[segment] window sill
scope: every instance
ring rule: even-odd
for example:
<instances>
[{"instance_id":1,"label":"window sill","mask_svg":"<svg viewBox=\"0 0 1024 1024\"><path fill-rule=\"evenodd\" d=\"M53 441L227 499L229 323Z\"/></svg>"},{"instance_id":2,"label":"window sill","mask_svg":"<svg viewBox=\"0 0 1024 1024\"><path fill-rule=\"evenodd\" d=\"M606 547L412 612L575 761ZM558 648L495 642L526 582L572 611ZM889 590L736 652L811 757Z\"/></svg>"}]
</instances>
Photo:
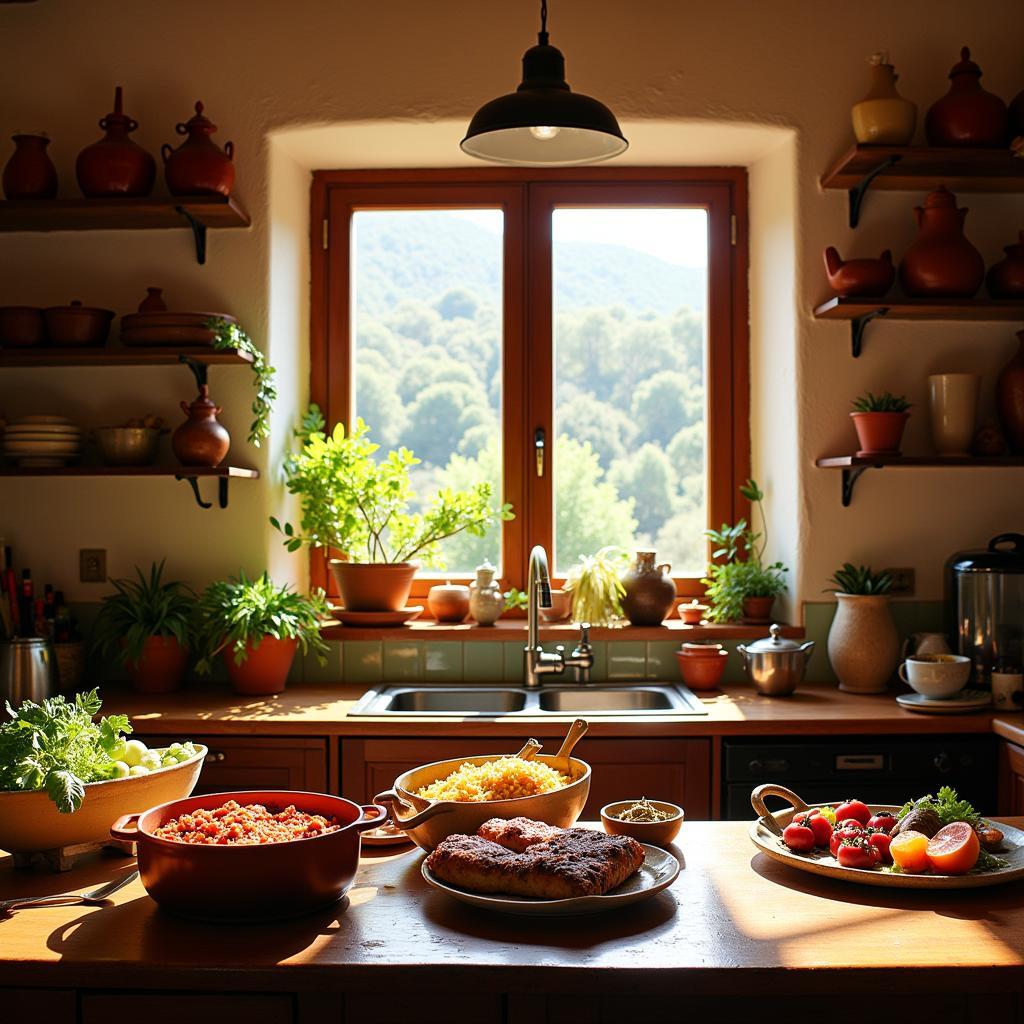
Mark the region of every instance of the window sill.
<instances>
[{"instance_id":1,"label":"window sill","mask_svg":"<svg viewBox=\"0 0 1024 1024\"><path fill-rule=\"evenodd\" d=\"M329 625L322 630L324 639L341 641L392 640L487 642L523 642L526 631L526 619L502 619L492 626L480 626L475 623L439 623L430 619L418 619L405 626L381 628ZM767 624L744 624L740 623L687 625L678 620L667 620L659 626L641 627L627 625L620 628L592 627L590 635L592 641L719 641L757 639L767 636ZM541 624L540 635L542 641L573 641L580 631L576 624ZM799 640L805 636L804 627L783 624L782 636Z\"/></svg>"}]
</instances>

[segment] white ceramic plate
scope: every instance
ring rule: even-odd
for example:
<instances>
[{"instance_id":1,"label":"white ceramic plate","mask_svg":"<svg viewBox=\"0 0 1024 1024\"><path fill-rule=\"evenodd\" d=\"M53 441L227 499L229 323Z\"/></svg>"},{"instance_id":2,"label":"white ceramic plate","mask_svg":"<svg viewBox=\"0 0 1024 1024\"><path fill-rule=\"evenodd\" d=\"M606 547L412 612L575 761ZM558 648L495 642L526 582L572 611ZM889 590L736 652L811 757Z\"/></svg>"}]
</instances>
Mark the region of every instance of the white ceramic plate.
<instances>
[{"instance_id":1,"label":"white ceramic plate","mask_svg":"<svg viewBox=\"0 0 1024 1024\"><path fill-rule=\"evenodd\" d=\"M480 894L457 888L439 880L429 870L424 859L421 868L422 876L428 884L465 903L504 913L526 916L560 916L587 915L605 912L652 897L672 884L680 872L679 862L670 852L642 843L645 853L645 861L639 870L616 889L604 895L578 897L558 900L531 900L519 897L491 894Z\"/></svg>"},{"instance_id":2,"label":"white ceramic plate","mask_svg":"<svg viewBox=\"0 0 1024 1024\"><path fill-rule=\"evenodd\" d=\"M841 867L836 859L824 850L808 855L797 854L786 847L781 838L773 834L759 818L751 824L749 834L756 847L772 859L802 871L851 882L880 887L915 889L952 889L982 887L1001 884L1024 878L1024 832L993 819L993 823L1004 835L1004 850L994 854L1009 863L1007 867L983 873L960 875L911 874L889 872L879 869L858 869ZM796 812L794 808L774 812L775 821L784 828ZM892 805L872 805L872 811L887 810L895 813L899 808Z\"/></svg>"},{"instance_id":3,"label":"white ceramic plate","mask_svg":"<svg viewBox=\"0 0 1024 1024\"><path fill-rule=\"evenodd\" d=\"M926 697L920 694L901 694L896 697L897 703L909 710L937 714L955 714L985 708L992 707L991 694L987 691L966 689L949 698L940 700Z\"/></svg>"}]
</instances>

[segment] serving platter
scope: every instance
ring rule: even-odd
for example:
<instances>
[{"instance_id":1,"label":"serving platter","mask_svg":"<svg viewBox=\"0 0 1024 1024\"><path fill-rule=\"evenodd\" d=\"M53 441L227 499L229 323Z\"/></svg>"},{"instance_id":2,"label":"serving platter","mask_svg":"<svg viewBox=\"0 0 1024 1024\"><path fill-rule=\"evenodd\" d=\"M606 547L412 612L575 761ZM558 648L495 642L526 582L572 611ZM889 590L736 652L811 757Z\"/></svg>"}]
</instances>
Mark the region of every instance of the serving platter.
<instances>
[{"instance_id":1,"label":"serving platter","mask_svg":"<svg viewBox=\"0 0 1024 1024\"><path fill-rule=\"evenodd\" d=\"M608 912L652 897L672 884L681 870L678 860L669 852L647 844L641 844L645 852L645 862L638 871L614 890L606 894L555 900L533 900L512 896L477 893L455 887L438 879L429 869L425 858L421 866L421 874L428 884L462 902L487 909L520 916L564 916L589 915Z\"/></svg>"},{"instance_id":2,"label":"serving platter","mask_svg":"<svg viewBox=\"0 0 1024 1024\"><path fill-rule=\"evenodd\" d=\"M799 811L807 809L808 805L785 787L767 785L756 788L751 798L756 811L763 809L765 813L750 825L749 836L758 849L772 859L801 871L849 882L886 888L929 890L975 888L1002 884L1024 879L1024 831L990 818L1004 835L1004 848L994 854L1007 862L1006 867L983 872L953 875L898 873L875 869L844 868L826 851L816 851L810 854L795 853L784 844L780 833ZM773 813L764 806L763 799L770 794L795 802L793 806ZM895 805L871 804L872 813L886 810L895 814L900 808ZM835 807L842 801L824 801Z\"/></svg>"}]
</instances>

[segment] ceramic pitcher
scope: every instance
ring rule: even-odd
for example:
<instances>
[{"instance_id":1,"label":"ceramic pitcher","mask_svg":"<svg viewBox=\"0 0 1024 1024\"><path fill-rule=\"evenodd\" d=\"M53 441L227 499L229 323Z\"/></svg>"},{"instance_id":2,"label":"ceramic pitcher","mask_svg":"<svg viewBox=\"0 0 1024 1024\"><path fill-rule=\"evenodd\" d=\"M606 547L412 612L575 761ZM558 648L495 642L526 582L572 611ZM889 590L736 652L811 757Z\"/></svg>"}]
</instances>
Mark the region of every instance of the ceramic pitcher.
<instances>
[{"instance_id":1,"label":"ceramic pitcher","mask_svg":"<svg viewBox=\"0 0 1024 1024\"><path fill-rule=\"evenodd\" d=\"M671 577L671 564L656 565L656 551L637 551L635 562L620 578L625 590L621 603L624 613L632 625L660 625L670 612L676 596L675 585Z\"/></svg>"},{"instance_id":2,"label":"ceramic pitcher","mask_svg":"<svg viewBox=\"0 0 1024 1024\"><path fill-rule=\"evenodd\" d=\"M489 626L494 624L500 616L505 606L505 599L499 584L495 579L496 567L486 561L476 568L476 580L470 584L469 611L472 618L481 626Z\"/></svg>"},{"instance_id":3,"label":"ceramic pitcher","mask_svg":"<svg viewBox=\"0 0 1024 1024\"><path fill-rule=\"evenodd\" d=\"M907 294L916 297L972 297L981 285L985 274L984 259L963 233L968 208L957 208L955 195L942 186L928 195L923 206L914 208L919 234L906 252L900 264L900 279Z\"/></svg>"},{"instance_id":4,"label":"ceramic pitcher","mask_svg":"<svg viewBox=\"0 0 1024 1024\"><path fill-rule=\"evenodd\" d=\"M149 195L155 179L155 162L152 156L128 136L138 127L138 122L123 112L123 91L121 85L115 88L114 110L99 121L99 127L105 131L104 137L81 150L76 161L76 176L83 195L89 197L139 197Z\"/></svg>"},{"instance_id":5,"label":"ceramic pitcher","mask_svg":"<svg viewBox=\"0 0 1024 1024\"><path fill-rule=\"evenodd\" d=\"M897 76L886 52L879 52L870 57L871 71L869 91L851 110L854 133L858 143L865 144L902 146L911 143L914 133L917 112L915 104L899 95L896 89Z\"/></svg>"}]
</instances>

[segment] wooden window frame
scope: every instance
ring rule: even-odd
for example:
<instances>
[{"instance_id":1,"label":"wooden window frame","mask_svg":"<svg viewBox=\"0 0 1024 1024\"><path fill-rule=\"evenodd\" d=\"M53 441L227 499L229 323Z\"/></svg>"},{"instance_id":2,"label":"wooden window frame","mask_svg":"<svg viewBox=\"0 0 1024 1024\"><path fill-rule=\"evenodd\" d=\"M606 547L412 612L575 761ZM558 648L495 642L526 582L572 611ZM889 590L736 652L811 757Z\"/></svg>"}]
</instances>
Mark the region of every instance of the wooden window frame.
<instances>
[{"instance_id":1,"label":"wooden window frame","mask_svg":"<svg viewBox=\"0 0 1024 1024\"><path fill-rule=\"evenodd\" d=\"M526 245L550 234L552 207L630 206L701 206L708 210L709 252L707 427L709 525L749 516L749 506L737 490L750 473L747 176L743 168L609 168L557 170L486 168L476 169L316 171L311 189L311 315L310 394L330 422L349 422L352 403L350 277L350 214L357 209L502 208L506 216L503 244L503 494L517 511L517 518L504 526L502 538L502 577L510 586L524 587L528 548L537 542L552 550L553 530L551 475L539 482L533 470L532 437L538 426L553 440L552 373L527 378L530 365L552 365L551 246L542 244L528 257ZM311 552L311 583L332 591L325 551ZM677 594L688 597L704 594L699 578L676 577ZM412 594L422 598L435 580L418 576Z\"/></svg>"}]
</instances>

